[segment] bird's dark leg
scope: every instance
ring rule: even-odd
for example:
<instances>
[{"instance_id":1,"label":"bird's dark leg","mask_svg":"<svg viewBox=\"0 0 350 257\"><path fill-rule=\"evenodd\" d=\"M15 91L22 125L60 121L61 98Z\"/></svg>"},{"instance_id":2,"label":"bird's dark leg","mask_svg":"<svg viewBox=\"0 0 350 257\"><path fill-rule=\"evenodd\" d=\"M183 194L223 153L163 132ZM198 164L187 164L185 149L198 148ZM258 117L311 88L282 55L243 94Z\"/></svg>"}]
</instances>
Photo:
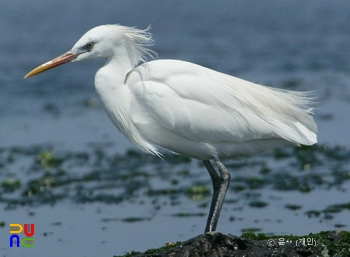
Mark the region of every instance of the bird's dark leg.
<instances>
[{"instance_id":1,"label":"bird's dark leg","mask_svg":"<svg viewBox=\"0 0 350 257\"><path fill-rule=\"evenodd\" d=\"M205 234L207 232L215 231L220 214L224 199L229 186L230 180L230 175L226 168L221 161L215 160L216 163L220 171L220 176L216 171L209 160L203 162L209 173L211 177L214 191L213 194L210 210L205 230Z\"/></svg>"}]
</instances>

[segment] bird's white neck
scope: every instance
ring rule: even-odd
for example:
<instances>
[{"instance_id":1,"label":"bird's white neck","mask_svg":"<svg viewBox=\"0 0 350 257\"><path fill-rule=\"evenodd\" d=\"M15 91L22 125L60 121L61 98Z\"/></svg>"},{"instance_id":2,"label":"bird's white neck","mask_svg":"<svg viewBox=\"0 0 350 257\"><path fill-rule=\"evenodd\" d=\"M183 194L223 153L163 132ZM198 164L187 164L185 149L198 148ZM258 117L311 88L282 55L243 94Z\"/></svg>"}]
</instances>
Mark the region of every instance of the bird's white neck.
<instances>
[{"instance_id":1,"label":"bird's white neck","mask_svg":"<svg viewBox=\"0 0 350 257\"><path fill-rule=\"evenodd\" d=\"M124 84L125 79L126 75L136 66L130 61L130 59L123 57L125 58L115 58L107 59L107 60L103 67L100 68L96 74L95 80L95 84L98 77L99 76L103 76L105 80L106 79L112 80L111 83L113 82L113 85L120 84Z\"/></svg>"},{"instance_id":2,"label":"bird's white neck","mask_svg":"<svg viewBox=\"0 0 350 257\"><path fill-rule=\"evenodd\" d=\"M95 80L95 85L96 91L109 117L122 133L133 142L135 141L130 135L135 129L133 124L129 116L131 101L132 103L132 95L130 94L128 86L124 84L125 77L127 74L133 67L130 60L124 58L119 59L114 58L107 60L106 64L96 73Z\"/></svg>"},{"instance_id":3,"label":"bird's white neck","mask_svg":"<svg viewBox=\"0 0 350 257\"><path fill-rule=\"evenodd\" d=\"M95 87L101 101L107 112L110 110L118 110L121 108L128 108L129 104L125 102L124 94L127 95L126 91L128 90L127 86L124 83L125 78L129 71L133 69L131 61L126 58L111 58L106 61L104 66L97 71L95 78ZM123 102L123 104L120 103Z\"/></svg>"}]
</instances>

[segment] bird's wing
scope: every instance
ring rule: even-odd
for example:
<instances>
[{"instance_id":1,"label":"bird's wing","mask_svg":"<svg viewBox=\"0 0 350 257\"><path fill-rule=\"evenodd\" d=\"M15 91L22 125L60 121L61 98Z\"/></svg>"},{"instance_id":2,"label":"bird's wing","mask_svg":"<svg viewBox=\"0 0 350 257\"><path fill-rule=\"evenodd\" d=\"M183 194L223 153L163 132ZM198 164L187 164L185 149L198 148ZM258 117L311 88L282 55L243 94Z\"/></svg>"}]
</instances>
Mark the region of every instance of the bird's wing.
<instances>
[{"instance_id":1,"label":"bird's wing","mask_svg":"<svg viewBox=\"0 0 350 257\"><path fill-rule=\"evenodd\" d=\"M297 101L297 97L291 97L290 93L280 91L265 87L211 70L188 62L165 60L148 62L138 67L128 74L125 82L133 93L137 103L144 111L141 118L137 113L132 114L135 123L152 123L157 129L161 127L173 132L180 136L190 140L210 143L223 142L231 143L242 142L259 139L283 139L296 144L309 144L316 139L316 127L308 111L298 107L301 103L292 105L287 101ZM290 108L284 105L289 104Z\"/></svg>"}]
</instances>

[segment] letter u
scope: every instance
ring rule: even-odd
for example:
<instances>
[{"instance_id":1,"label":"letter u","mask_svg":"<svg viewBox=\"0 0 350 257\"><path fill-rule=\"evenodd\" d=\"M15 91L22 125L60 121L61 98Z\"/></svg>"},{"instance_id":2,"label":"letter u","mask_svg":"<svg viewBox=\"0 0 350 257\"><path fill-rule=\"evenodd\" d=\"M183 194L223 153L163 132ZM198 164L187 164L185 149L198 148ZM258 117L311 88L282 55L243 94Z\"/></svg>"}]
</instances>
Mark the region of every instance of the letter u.
<instances>
[{"instance_id":1,"label":"letter u","mask_svg":"<svg viewBox=\"0 0 350 257\"><path fill-rule=\"evenodd\" d=\"M34 224L24 224L24 233L27 237L31 237L33 236L35 232L35 228ZM31 225L30 232L28 230L29 225Z\"/></svg>"}]
</instances>

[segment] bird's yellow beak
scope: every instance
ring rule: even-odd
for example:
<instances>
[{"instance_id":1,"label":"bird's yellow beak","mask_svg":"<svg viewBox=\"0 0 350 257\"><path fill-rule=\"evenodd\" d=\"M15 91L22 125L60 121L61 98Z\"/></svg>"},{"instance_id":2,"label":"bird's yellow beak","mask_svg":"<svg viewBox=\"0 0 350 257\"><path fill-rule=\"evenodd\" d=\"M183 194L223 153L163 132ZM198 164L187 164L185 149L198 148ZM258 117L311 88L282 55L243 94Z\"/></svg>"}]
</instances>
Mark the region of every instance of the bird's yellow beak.
<instances>
[{"instance_id":1,"label":"bird's yellow beak","mask_svg":"<svg viewBox=\"0 0 350 257\"><path fill-rule=\"evenodd\" d=\"M71 52L66 52L66 53L55 58L39 66L28 73L24 78L27 78L38 74L45 71L56 67L64 64L71 61L76 58L79 54L75 54Z\"/></svg>"}]
</instances>

